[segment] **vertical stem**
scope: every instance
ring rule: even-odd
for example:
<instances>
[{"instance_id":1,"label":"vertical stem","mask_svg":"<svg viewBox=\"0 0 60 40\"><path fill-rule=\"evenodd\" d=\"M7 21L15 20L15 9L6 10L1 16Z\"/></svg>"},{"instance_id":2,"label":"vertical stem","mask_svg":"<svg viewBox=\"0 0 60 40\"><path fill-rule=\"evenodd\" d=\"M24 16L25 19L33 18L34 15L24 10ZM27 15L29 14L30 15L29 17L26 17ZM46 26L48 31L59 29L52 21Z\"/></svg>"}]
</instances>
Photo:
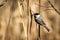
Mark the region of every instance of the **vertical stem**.
<instances>
[{"instance_id":1,"label":"vertical stem","mask_svg":"<svg viewBox=\"0 0 60 40\"><path fill-rule=\"evenodd\" d=\"M39 39L40 37L40 24L39 26Z\"/></svg>"},{"instance_id":2,"label":"vertical stem","mask_svg":"<svg viewBox=\"0 0 60 40\"><path fill-rule=\"evenodd\" d=\"M38 37L39 35L39 40L40 40L40 24L38 24L38 35L39 33ZM39 6L39 14L40 12L40 5ZM40 1L41 0L39 0L39 5L40 3Z\"/></svg>"},{"instance_id":3,"label":"vertical stem","mask_svg":"<svg viewBox=\"0 0 60 40\"><path fill-rule=\"evenodd\" d=\"M27 1L27 10L28 22L29 24L29 0L25 0ZM28 30L29 26L27 26L27 40L28 40Z\"/></svg>"},{"instance_id":4,"label":"vertical stem","mask_svg":"<svg viewBox=\"0 0 60 40\"><path fill-rule=\"evenodd\" d=\"M37 40L40 40L40 25L38 23L38 28L37 32L38 30L38 35Z\"/></svg>"},{"instance_id":5,"label":"vertical stem","mask_svg":"<svg viewBox=\"0 0 60 40\"><path fill-rule=\"evenodd\" d=\"M30 33L31 33L32 21L32 12L30 8L30 15L31 19L30 24Z\"/></svg>"},{"instance_id":6,"label":"vertical stem","mask_svg":"<svg viewBox=\"0 0 60 40\"><path fill-rule=\"evenodd\" d=\"M38 25L39 27L39 40L40 38L40 24ZM40 0L39 1L39 14L40 12Z\"/></svg>"}]
</instances>

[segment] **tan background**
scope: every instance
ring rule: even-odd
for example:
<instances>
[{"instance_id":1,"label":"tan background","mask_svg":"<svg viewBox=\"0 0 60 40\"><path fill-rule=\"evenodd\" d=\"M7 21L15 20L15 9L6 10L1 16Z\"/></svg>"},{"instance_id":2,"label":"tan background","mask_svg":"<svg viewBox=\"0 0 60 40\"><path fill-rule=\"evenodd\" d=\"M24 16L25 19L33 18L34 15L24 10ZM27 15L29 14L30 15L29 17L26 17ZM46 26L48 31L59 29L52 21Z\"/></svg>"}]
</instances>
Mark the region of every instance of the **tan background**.
<instances>
[{"instance_id":1,"label":"tan background","mask_svg":"<svg viewBox=\"0 0 60 40\"><path fill-rule=\"evenodd\" d=\"M45 30L43 26L40 27L40 33L41 37L40 35L41 39L42 40L60 40L60 17L59 19L60 15L57 14L57 13L51 6L48 2L47 0L28 0L24 0L23 5L23 7L19 4L23 3L21 1L23 0L0 0L0 5L3 4L4 4L4 5L0 7L0 40L27 40L28 37L28 40L36 40L37 38L37 34L36 25L36 21L35 23L34 18L33 16L32 23L32 32L31 30L32 34L30 34L30 21L31 23L30 11L29 11L31 7L32 12L33 10L32 14L37 13L35 12L40 12L40 13L43 18L44 22L48 25L51 30L50 32L47 32L46 28ZM60 3L60 0L50 0L51 2L60 13L60 5L59 7ZM40 3L38 2L40 1ZM23 8L24 6L24 10Z\"/></svg>"}]
</instances>

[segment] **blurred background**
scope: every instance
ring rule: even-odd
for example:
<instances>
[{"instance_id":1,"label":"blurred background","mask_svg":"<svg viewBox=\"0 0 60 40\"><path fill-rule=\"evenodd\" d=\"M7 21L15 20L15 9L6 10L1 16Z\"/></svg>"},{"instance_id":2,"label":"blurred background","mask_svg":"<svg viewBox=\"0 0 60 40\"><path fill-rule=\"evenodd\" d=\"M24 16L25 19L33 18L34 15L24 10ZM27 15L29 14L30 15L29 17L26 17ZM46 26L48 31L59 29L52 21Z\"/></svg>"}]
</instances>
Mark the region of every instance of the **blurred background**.
<instances>
[{"instance_id":1,"label":"blurred background","mask_svg":"<svg viewBox=\"0 0 60 40\"><path fill-rule=\"evenodd\" d=\"M48 0L0 0L0 40L37 40L38 31L37 30L38 25L35 21L33 15L31 20L31 14L37 13L37 12L40 13L40 14L42 17L44 21L48 27L49 29L50 27L50 32L47 31L44 27L40 25L40 40L60 40L60 0L49 0L53 5L57 10L59 13L55 12L57 11L55 10L54 9L50 4L48 1ZM31 34L30 31L30 25L31 27ZM32 13L30 11L31 8ZM31 22L31 26L30 24Z\"/></svg>"}]
</instances>

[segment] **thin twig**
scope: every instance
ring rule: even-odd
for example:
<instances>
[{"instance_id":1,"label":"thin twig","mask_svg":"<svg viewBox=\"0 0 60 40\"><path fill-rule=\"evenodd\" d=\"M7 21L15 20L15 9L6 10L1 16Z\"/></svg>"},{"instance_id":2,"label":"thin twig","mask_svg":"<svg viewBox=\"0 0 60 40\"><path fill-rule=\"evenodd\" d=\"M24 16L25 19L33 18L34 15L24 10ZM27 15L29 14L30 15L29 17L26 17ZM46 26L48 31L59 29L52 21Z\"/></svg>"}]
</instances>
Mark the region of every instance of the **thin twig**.
<instances>
[{"instance_id":1,"label":"thin twig","mask_svg":"<svg viewBox=\"0 0 60 40\"><path fill-rule=\"evenodd\" d=\"M39 6L39 7L50 8L52 6L48 6L48 7L35 3L35 4Z\"/></svg>"},{"instance_id":2,"label":"thin twig","mask_svg":"<svg viewBox=\"0 0 60 40\"><path fill-rule=\"evenodd\" d=\"M54 6L49 0L47 0L50 4L52 8L53 6L53 8L60 16L60 13Z\"/></svg>"},{"instance_id":3,"label":"thin twig","mask_svg":"<svg viewBox=\"0 0 60 40\"><path fill-rule=\"evenodd\" d=\"M29 0L25 0L27 1L27 15L29 15ZM27 27L27 40L28 40L28 25Z\"/></svg>"},{"instance_id":4,"label":"thin twig","mask_svg":"<svg viewBox=\"0 0 60 40\"><path fill-rule=\"evenodd\" d=\"M38 24L38 28L37 32L38 30L38 35L37 40L40 40L40 24Z\"/></svg>"},{"instance_id":5,"label":"thin twig","mask_svg":"<svg viewBox=\"0 0 60 40\"><path fill-rule=\"evenodd\" d=\"M30 24L30 33L31 33L32 21L32 13L30 8L30 15L31 19Z\"/></svg>"},{"instance_id":6,"label":"thin twig","mask_svg":"<svg viewBox=\"0 0 60 40\"><path fill-rule=\"evenodd\" d=\"M20 4L22 7L24 11L24 7L23 4L24 0L20 0L21 2Z\"/></svg>"}]
</instances>

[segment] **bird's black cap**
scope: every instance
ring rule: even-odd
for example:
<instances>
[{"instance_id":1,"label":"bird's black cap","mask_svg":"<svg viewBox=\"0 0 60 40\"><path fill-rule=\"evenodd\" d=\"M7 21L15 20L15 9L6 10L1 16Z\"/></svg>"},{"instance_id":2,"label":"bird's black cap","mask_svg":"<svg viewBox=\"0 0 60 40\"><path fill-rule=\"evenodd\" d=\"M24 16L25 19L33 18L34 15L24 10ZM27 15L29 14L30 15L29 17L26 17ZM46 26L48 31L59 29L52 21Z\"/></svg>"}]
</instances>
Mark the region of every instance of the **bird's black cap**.
<instances>
[{"instance_id":1,"label":"bird's black cap","mask_svg":"<svg viewBox=\"0 0 60 40\"><path fill-rule=\"evenodd\" d=\"M39 15L39 13L34 13L34 15Z\"/></svg>"},{"instance_id":2,"label":"bird's black cap","mask_svg":"<svg viewBox=\"0 0 60 40\"><path fill-rule=\"evenodd\" d=\"M38 13L34 13L34 18L36 18L36 15L41 15Z\"/></svg>"}]
</instances>

